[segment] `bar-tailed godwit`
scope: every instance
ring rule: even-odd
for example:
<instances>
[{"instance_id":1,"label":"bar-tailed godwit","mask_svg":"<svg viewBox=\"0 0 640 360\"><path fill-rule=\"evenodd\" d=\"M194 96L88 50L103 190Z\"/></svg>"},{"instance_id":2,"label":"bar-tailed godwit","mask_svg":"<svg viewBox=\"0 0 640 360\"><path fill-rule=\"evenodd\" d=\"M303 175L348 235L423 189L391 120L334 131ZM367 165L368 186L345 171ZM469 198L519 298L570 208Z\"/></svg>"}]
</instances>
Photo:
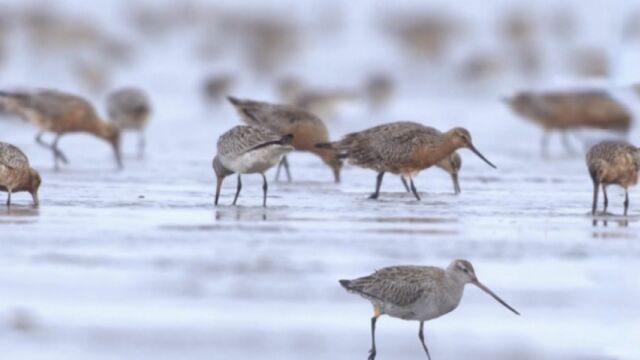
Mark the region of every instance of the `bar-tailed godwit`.
<instances>
[{"instance_id":1,"label":"bar-tailed godwit","mask_svg":"<svg viewBox=\"0 0 640 360\"><path fill-rule=\"evenodd\" d=\"M324 149L314 146L319 143L325 143L329 141L329 134L327 128L321 119L308 111L292 106L248 100L242 100L232 97L227 97L237 110L244 122L250 125L265 127L280 135L293 134L292 144L296 150L310 152L321 158L324 163L332 169L335 182L339 182L342 163L333 149ZM284 166L289 182L291 178L287 157L285 155L278 167L276 177L277 181L281 166Z\"/></svg>"},{"instance_id":2,"label":"bar-tailed godwit","mask_svg":"<svg viewBox=\"0 0 640 360\"><path fill-rule=\"evenodd\" d=\"M122 169L120 146L120 130L114 125L104 121L98 116L94 108L88 101L81 97L55 90L41 90L33 92L8 92L0 91L0 97L9 110L31 122L41 130L35 139L39 144L51 150L54 156L54 167L57 171L59 167L58 161L69 163L66 157L58 147L58 142L63 135L70 133L83 132L92 134L108 142L113 149L117 166ZM55 138L51 144L45 143L42 139L44 132L51 132L55 134Z\"/></svg>"},{"instance_id":3,"label":"bar-tailed godwit","mask_svg":"<svg viewBox=\"0 0 640 360\"><path fill-rule=\"evenodd\" d=\"M6 205L11 206L11 197L13 192L28 191L32 196L34 205L39 205L38 192L41 182L41 178L39 174L35 169L31 168L27 157L20 149L8 143L0 142L0 190L8 193Z\"/></svg>"},{"instance_id":4,"label":"bar-tailed godwit","mask_svg":"<svg viewBox=\"0 0 640 360\"><path fill-rule=\"evenodd\" d=\"M371 302L375 312L371 320L371 336L372 344L369 354L369 360L373 360L376 355L375 332L376 321L382 314L405 320L415 320L420 322L419 331L419 339L429 360L430 355L424 340L423 330L425 321L435 319L456 309L462 298L465 285L470 283L480 288L514 313L520 315L517 311L510 306L479 281L471 263L466 260L455 260L445 269L428 266L398 266L383 268L370 275L352 280L339 280L340 284L348 291L359 295Z\"/></svg>"},{"instance_id":5,"label":"bar-tailed godwit","mask_svg":"<svg viewBox=\"0 0 640 360\"><path fill-rule=\"evenodd\" d=\"M476 149L472 142L470 133L465 128L455 128L443 133L436 129L413 122L395 122L378 126L359 132L348 134L341 140L333 143L317 144L318 147L336 149L339 158L347 158L351 164L374 170L378 172L375 191L369 198L377 200L384 173L390 172L409 179L410 188L416 199L421 200L412 179L421 171L440 162L453 154L457 149L466 148L473 152L491 166L496 167Z\"/></svg>"},{"instance_id":6,"label":"bar-tailed godwit","mask_svg":"<svg viewBox=\"0 0 640 360\"><path fill-rule=\"evenodd\" d=\"M122 130L132 130L137 131L139 136L138 143L138 157L144 157L145 140L144 131L147 125L153 108L145 91L141 89L133 87L126 87L114 91L108 95L107 102L107 112L110 119L116 126Z\"/></svg>"},{"instance_id":7,"label":"bar-tailed godwit","mask_svg":"<svg viewBox=\"0 0 640 360\"><path fill-rule=\"evenodd\" d=\"M235 206L242 187L241 180L241 174L261 173L263 180L263 206L266 207L267 192L268 186L264 173L279 162L283 156L294 149L291 143L293 136L289 134L284 136L280 136L265 128L249 126L236 126L220 136L217 143L217 153L213 160L213 168L217 178L215 205L217 205L221 188L224 178L237 172L237 190L233 202Z\"/></svg>"},{"instance_id":8,"label":"bar-tailed godwit","mask_svg":"<svg viewBox=\"0 0 640 360\"><path fill-rule=\"evenodd\" d=\"M566 130L589 128L605 129L626 132L630 129L632 122L632 116L624 105L605 92L593 91L539 92L521 92L512 97L505 100L513 111L528 119L540 124L544 129L544 134L542 140L542 151L545 157L548 153L548 136L550 131L559 129L562 133L564 146L571 154L573 151L566 136Z\"/></svg>"},{"instance_id":9,"label":"bar-tailed godwit","mask_svg":"<svg viewBox=\"0 0 640 360\"><path fill-rule=\"evenodd\" d=\"M601 185L604 196L604 208L603 213L606 213L608 202L606 187L613 184L622 186L625 190L624 215L627 215L629 204L628 188L638 183L638 173L640 170L640 149L624 142L605 141L595 145L589 150L586 156L586 161L590 176L593 182L593 191L592 214L596 214L599 190Z\"/></svg>"}]
</instances>

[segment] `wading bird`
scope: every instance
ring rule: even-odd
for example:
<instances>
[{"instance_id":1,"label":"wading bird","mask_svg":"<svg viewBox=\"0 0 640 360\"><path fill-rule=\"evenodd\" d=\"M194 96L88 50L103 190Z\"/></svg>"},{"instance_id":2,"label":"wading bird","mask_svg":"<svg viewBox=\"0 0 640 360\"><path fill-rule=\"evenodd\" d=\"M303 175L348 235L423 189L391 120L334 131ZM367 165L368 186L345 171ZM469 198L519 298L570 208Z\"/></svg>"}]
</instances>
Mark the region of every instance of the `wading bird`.
<instances>
[{"instance_id":1,"label":"wading bird","mask_svg":"<svg viewBox=\"0 0 640 360\"><path fill-rule=\"evenodd\" d=\"M70 133L82 132L92 134L108 142L113 149L117 166L122 169L120 146L120 130L114 125L104 121L98 116L93 106L85 98L55 90L41 90L33 92L8 92L0 91L0 98L8 109L32 123L40 129L36 139L37 143L52 151L54 158L54 169L59 170L58 160L68 164L67 158L58 147L58 142L63 135ZM51 144L45 143L42 139L44 132L51 132L55 134L55 138Z\"/></svg>"},{"instance_id":2,"label":"wading bird","mask_svg":"<svg viewBox=\"0 0 640 360\"><path fill-rule=\"evenodd\" d=\"M437 318L456 309L462 298L465 285L470 283L480 288L514 313L520 315L517 311L510 306L479 281L470 262L466 260L455 260L445 269L427 266L398 266L383 268L370 275L352 280L339 280L340 284L348 291L359 295L371 302L375 312L371 320L371 337L372 343L368 359L372 360L376 357L375 328L377 319L382 315L387 315L405 320L415 320L420 322L419 331L419 339L428 358L431 359L428 349L424 340L424 322Z\"/></svg>"},{"instance_id":3,"label":"wading bird","mask_svg":"<svg viewBox=\"0 0 640 360\"><path fill-rule=\"evenodd\" d=\"M291 145L293 135L280 136L265 128L249 126L236 126L219 137L217 144L217 153L213 160L213 168L217 178L215 205L217 205L222 184L225 177L237 172L237 190L232 204L235 205L242 187L241 180L241 174L261 173L263 180L263 206L266 207L267 192L268 186L264 173L279 162L283 156L294 149Z\"/></svg>"},{"instance_id":4,"label":"wading bird","mask_svg":"<svg viewBox=\"0 0 640 360\"><path fill-rule=\"evenodd\" d=\"M38 192L41 182L41 178L39 174L35 169L31 168L27 157L20 149L8 143L0 142L0 190L8 193L6 205L11 206L11 196L13 192L28 191L32 196L34 205L39 205Z\"/></svg>"}]
</instances>

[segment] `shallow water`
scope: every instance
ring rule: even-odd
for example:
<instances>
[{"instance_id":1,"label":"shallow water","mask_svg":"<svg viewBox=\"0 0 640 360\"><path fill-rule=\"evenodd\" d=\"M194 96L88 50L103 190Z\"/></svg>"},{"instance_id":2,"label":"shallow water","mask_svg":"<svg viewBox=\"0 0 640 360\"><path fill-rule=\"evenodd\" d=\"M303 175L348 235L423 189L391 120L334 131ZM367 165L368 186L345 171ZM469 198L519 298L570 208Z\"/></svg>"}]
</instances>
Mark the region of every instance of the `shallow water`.
<instances>
[{"instance_id":1,"label":"shallow water","mask_svg":"<svg viewBox=\"0 0 640 360\"><path fill-rule=\"evenodd\" d=\"M591 185L582 156L566 156L554 141L553 158L544 161L538 153L540 130L506 112L495 96L477 96L472 93L446 95L405 91L391 108L377 114L355 104L330 123L332 137L390 120L413 119L444 129L460 125L470 129L477 147L499 168L494 171L469 151L462 150L461 195L454 195L450 178L438 169L425 170L416 180L422 202L405 193L398 177L386 174L379 201L367 200L375 182L375 173L346 165L341 184L333 184L330 170L311 154L291 154L293 183L270 181L268 208L262 208L261 177L245 175L238 207L230 206L235 189L235 177L225 180L220 206L213 207L214 176L211 167L217 136L239 121L228 105L208 113L186 82L171 83L171 73L158 81L151 64L133 79L147 82L157 110L149 130L147 156L142 160L135 157L135 136L125 138L125 171L116 171L108 146L89 136L69 135L60 142L71 163L54 173L51 155L33 142L34 130L21 122L0 120L1 136L22 148L43 177L40 208L31 208L28 194L15 194L12 208L0 207L0 348L5 359L245 359L259 357L273 359L364 359L369 348L369 303L342 290L337 279L358 277L385 266L403 264L447 265L453 258L471 259L481 280L523 315L517 318L485 294L470 285L458 310L426 324L427 343L434 359L638 359L640 278L640 200L637 189L632 189L630 216L622 219L622 193L610 190L610 215L598 217L595 226L590 215ZM417 338L418 323L383 318L377 323L378 358L425 358ZM268 91L247 86L238 92L247 97L270 98ZM23 66L14 63L9 83L25 81ZM179 58L165 60L182 66L187 60ZM172 49L173 43L152 51Z\"/></svg>"}]
</instances>

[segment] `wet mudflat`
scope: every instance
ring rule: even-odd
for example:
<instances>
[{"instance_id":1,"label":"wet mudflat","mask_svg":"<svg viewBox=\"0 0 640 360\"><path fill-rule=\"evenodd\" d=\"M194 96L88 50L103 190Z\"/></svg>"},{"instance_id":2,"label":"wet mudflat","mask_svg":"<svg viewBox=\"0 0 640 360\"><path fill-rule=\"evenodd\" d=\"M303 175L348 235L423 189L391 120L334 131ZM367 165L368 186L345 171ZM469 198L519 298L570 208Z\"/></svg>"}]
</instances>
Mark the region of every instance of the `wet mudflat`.
<instances>
[{"instance_id":1,"label":"wet mudflat","mask_svg":"<svg viewBox=\"0 0 640 360\"><path fill-rule=\"evenodd\" d=\"M234 119L222 110L225 120L219 125L205 119L189 120L159 119L151 132L150 154L143 161L128 155L124 172L115 171L107 147L79 135L61 142L72 163L57 174L51 170L50 154L31 142L31 129L15 122L7 126L13 138L19 138L45 179L39 209L30 208L28 196L16 196L16 206L0 209L2 227L0 341L14 358L208 358L250 358L259 353L269 358L359 358L368 351L370 307L366 302L343 291L336 280L365 274L379 267L397 264L430 264L446 266L453 257L473 260L480 278L524 314L517 318L475 288L469 287L458 311L427 324L427 336L432 353L440 358L522 358L569 359L634 358L638 296L639 218L634 193L630 217L602 216L594 227L589 213L591 186L582 158L563 155L544 161L530 144L521 144L522 150L504 151L506 145L491 141L489 131L469 125L481 150L499 166L497 171L486 166L470 152L463 152L462 194L455 197L449 176L435 168L422 173L416 182L424 200L418 202L405 192L399 179L389 174L384 180L380 201L367 200L375 180L375 173L346 166L341 184L332 184L330 171L309 154L291 155L294 183L271 182L268 209L261 208L261 177L246 176L238 207L229 206L235 190L235 178L225 181L220 207L213 207L214 176L210 166L215 136ZM379 322L379 356L421 357L416 324L384 318ZM612 189L610 212L621 213L622 193ZM512 123L507 132L531 131L526 124ZM335 126L345 132L359 123ZM207 129L194 134L187 130L192 126ZM96 151L81 151L91 145Z\"/></svg>"},{"instance_id":2,"label":"wet mudflat","mask_svg":"<svg viewBox=\"0 0 640 360\"><path fill-rule=\"evenodd\" d=\"M380 58L405 82L391 107L377 112L357 102L327 122L332 138L388 121L413 120L445 130L458 125L469 129L478 148L499 168L495 171L467 150L462 150L461 195L454 195L450 177L436 168L421 173L415 181L423 201L405 193L399 178L386 174L379 201L366 199L374 189L375 173L346 165L341 184L333 184L331 171L309 154L294 153L290 157L294 182L270 182L268 208L261 208L261 177L245 175L238 207L230 206L237 182L233 176L225 181L220 206L213 207L215 179L211 165L217 137L240 120L228 104L209 111L203 105L196 85L206 66L196 62L185 34L176 34L164 43L141 43L142 61L119 74L118 83L139 84L149 91L155 110L148 133L147 157L135 158L135 136L125 137L125 170L117 171L108 145L86 135L69 135L60 142L71 163L54 173L51 154L34 143L35 128L19 121L0 118L0 140L9 140L23 149L43 177L40 208L30 207L30 196L16 193L11 209L0 205L0 350L4 359L365 359L370 345L369 321L372 312L368 302L342 290L337 280L356 277L385 266L405 264L446 266L455 257L472 261L481 280L523 314L518 318L476 288L469 286L458 310L425 325L427 343L434 359L639 359L640 313L640 189L631 189L630 217L621 218L623 191L611 187L609 215L597 217L595 226L590 213L592 190L580 143L573 139L577 155L567 155L554 137L550 160L539 155L540 129L511 115L498 98L517 87L507 81L483 90L438 84L440 71L414 76L404 62L385 57L388 49L369 41L370 51L363 51L359 36L322 42L314 54L345 52L343 57L308 57L313 65L328 72L313 72L312 77L332 84L355 83L372 53L386 54ZM377 326L378 359L421 359L425 357L417 338L418 324L382 317ZM77 84L45 65L20 59L20 51L3 72L3 85L50 86L77 90ZM234 92L236 96L267 100L277 99L264 80L249 75ZM346 30L359 34L367 14L365 2L350 2L345 11ZM117 25L105 2L78 7L77 2L67 1L72 13L83 11ZM621 94L633 113L640 114L637 98ZM104 114L103 97L92 96L99 113ZM619 60L619 77L626 77L624 62ZM628 138L638 144L637 126ZM561 80L553 85L583 85ZM595 1L582 10L593 13ZM603 134L585 134L598 140ZM473 4L463 10L474 14ZM300 72L310 65L298 64Z\"/></svg>"}]
</instances>

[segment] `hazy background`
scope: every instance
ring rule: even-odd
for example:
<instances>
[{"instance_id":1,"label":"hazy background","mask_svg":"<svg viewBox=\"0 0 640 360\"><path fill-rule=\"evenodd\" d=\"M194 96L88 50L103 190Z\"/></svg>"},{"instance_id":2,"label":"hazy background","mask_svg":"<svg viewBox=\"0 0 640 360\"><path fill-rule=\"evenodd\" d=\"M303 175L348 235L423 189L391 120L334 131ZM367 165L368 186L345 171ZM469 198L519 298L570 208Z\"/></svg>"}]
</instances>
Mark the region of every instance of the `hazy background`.
<instances>
[{"instance_id":1,"label":"hazy background","mask_svg":"<svg viewBox=\"0 0 640 360\"><path fill-rule=\"evenodd\" d=\"M640 5L635 1L446 1L259 1L61 1L35 2L2 0L0 6L0 89L51 87L83 95L104 115L106 94L119 86L134 85L146 89L154 105L145 160L135 157L135 136L125 137L125 171L116 172L108 145L88 135L69 135L60 142L71 163L53 173L51 154L34 143L35 128L11 116L0 117L0 139L22 148L43 177L40 208L31 208L29 195L15 194L12 209L0 208L0 347L3 359L295 359L365 359L369 346L370 304L340 288L336 280L364 275L380 267L402 264L446 265L455 257L473 261L480 279L523 314L517 318L475 288L469 288L458 310L426 325L427 343L435 359L639 359L640 237L640 196L632 188L629 218L612 217L594 228L590 214L592 186L583 161L584 144L572 137L578 155L568 156L554 136L551 159L540 158L541 129L511 113L499 99L521 89L596 88L610 90L637 118L639 96L629 87L640 80ZM464 149L460 196L454 196L449 176L436 169L423 172L415 182L424 199L417 203L394 176L385 177L380 201L366 200L375 182L374 172L346 166L341 185L333 184L330 171L313 155L296 153L290 156L294 183L271 183L268 209L261 209L261 177L246 175L238 207L230 207L236 179L226 180L220 207L213 208L214 176L210 165L218 135L240 122L226 101L208 101L203 91L206 78L234 79L224 93L266 101L285 101L278 89L283 79L295 79L310 91L350 94L346 100L323 116L333 138L384 122L412 119L443 130L456 126L468 127L478 148L499 168L494 171ZM425 358L417 338L418 324L384 317L378 324L378 358ZM394 92L389 102L373 107L366 95L366 84L375 74L390 81ZM622 191L610 189L610 212L622 214ZM599 132L581 132L587 143L613 135ZM628 139L638 145L638 128L634 127Z\"/></svg>"}]
</instances>

